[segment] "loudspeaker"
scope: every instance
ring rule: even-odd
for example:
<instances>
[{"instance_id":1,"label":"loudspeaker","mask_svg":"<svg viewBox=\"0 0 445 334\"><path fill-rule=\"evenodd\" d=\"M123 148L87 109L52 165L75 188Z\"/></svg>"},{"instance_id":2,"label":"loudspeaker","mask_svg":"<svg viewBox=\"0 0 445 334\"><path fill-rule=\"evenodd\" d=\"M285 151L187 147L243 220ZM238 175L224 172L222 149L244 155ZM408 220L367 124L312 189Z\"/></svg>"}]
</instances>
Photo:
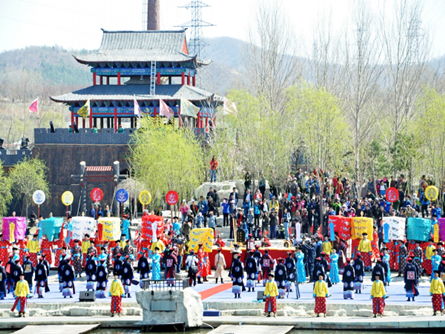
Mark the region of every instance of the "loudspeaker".
<instances>
[{"instance_id":1,"label":"loudspeaker","mask_svg":"<svg viewBox=\"0 0 445 334\"><path fill-rule=\"evenodd\" d=\"M257 291L257 300L264 300L264 291Z\"/></svg>"},{"instance_id":2,"label":"loudspeaker","mask_svg":"<svg viewBox=\"0 0 445 334\"><path fill-rule=\"evenodd\" d=\"M95 291L80 291L79 296L79 301L82 302L94 302L96 299Z\"/></svg>"}]
</instances>

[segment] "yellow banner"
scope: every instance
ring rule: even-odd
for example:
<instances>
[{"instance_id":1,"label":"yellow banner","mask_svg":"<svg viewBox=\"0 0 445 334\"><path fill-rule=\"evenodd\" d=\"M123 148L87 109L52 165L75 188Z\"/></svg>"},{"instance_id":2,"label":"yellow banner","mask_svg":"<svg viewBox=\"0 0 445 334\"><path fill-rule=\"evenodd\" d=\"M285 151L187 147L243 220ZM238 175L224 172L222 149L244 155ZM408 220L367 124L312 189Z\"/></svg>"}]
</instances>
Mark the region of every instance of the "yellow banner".
<instances>
[{"instance_id":1,"label":"yellow banner","mask_svg":"<svg viewBox=\"0 0 445 334\"><path fill-rule=\"evenodd\" d=\"M368 235L368 240L373 240L373 220L372 218L360 217L355 217L350 221L352 222L351 226L351 238L354 239L362 239L362 233L367 233Z\"/></svg>"},{"instance_id":2,"label":"yellow banner","mask_svg":"<svg viewBox=\"0 0 445 334\"><path fill-rule=\"evenodd\" d=\"M190 249L193 249L197 253L199 246L198 246L201 242L203 245L203 251L208 252L212 252L213 244L214 237L212 228L195 228L197 229L193 229L190 233Z\"/></svg>"},{"instance_id":3,"label":"yellow banner","mask_svg":"<svg viewBox=\"0 0 445 334\"><path fill-rule=\"evenodd\" d=\"M90 100L87 100L85 104L78 110L77 114L83 118L83 119L87 119L89 117L90 113Z\"/></svg>"}]
</instances>

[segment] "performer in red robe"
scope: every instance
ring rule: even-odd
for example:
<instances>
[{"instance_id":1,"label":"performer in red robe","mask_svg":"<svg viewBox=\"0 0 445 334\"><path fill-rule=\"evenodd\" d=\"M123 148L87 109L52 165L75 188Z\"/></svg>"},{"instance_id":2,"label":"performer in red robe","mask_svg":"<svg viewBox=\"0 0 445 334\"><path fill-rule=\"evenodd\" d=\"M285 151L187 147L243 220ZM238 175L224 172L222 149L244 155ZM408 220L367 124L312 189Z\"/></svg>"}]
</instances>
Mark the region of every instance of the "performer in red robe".
<instances>
[{"instance_id":1,"label":"performer in red robe","mask_svg":"<svg viewBox=\"0 0 445 334\"><path fill-rule=\"evenodd\" d=\"M378 246L378 232L376 228L374 226L373 235L373 240L371 241L372 251L372 261L375 262L379 259L380 259L380 254Z\"/></svg>"},{"instance_id":2,"label":"performer in red robe","mask_svg":"<svg viewBox=\"0 0 445 334\"><path fill-rule=\"evenodd\" d=\"M56 246L57 248L55 255L55 259L54 263L55 267L57 267L59 266L60 258L64 247L65 249L65 254L66 252L66 244L65 240L61 239L54 241L53 242L54 249Z\"/></svg>"},{"instance_id":3,"label":"performer in red robe","mask_svg":"<svg viewBox=\"0 0 445 334\"><path fill-rule=\"evenodd\" d=\"M2 235L0 232L0 259L3 261L1 262L5 264L8 263L11 244L10 242L2 239Z\"/></svg>"},{"instance_id":4,"label":"performer in red robe","mask_svg":"<svg viewBox=\"0 0 445 334\"><path fill-rule=\"evenodd\" d=\"M52 251L53 247L52 242L50 242L47 238L45 234L42 238L40 247L42 254L45 254L45 259L48 261L49 265L52 265Z\"/></svg>"},{"instance_id":5,"label":"performer in red robe","mask_svg":"<svg viewBox=\"0 0 445 334\"><path fill-rule=\"evenodd\" d=\"M25 253L27 253L27 244L28 240L26 239L22 240L19 240L16 244L18 247L19 248L20 264L23 265Z\"/></svg>"},{"instance_id":6,"label":"performer in red robe","mask_svg":"<svg viewBox=\"0 0 445 334\"><path fill-rule=\"evenodd\" d=\"M200 243L197 255L198 259L198 275L197 273L198 280L198 284L200 284L202 283L201 278L202 278L204 282L207 281L207 270L206 265L207 267L207 262L205 258L205 253L202 248L204 244Z\"/></svg>"}]
</instances>

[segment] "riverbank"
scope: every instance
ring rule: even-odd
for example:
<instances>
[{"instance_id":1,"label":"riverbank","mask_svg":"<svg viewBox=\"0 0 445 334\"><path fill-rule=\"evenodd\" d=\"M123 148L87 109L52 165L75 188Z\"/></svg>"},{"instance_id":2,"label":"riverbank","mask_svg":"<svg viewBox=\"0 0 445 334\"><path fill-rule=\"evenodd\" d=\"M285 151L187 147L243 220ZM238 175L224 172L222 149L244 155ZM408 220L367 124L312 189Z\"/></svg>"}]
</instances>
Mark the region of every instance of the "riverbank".
<instances>
[{"instance_id":1,"label":"riverbank","mask_svg":"<svg viewBox=\"0 0 445 334\"><path fill-rule=\"evenodd\" d=\"M262 325L285 326L291 326L295 329L326 330L376 330L380 331L393 330L420 330L423 332L432 332L445 327L445 316L416 318L410 317L388 317L378 318L336 317L319 318L313 317L306 318L298 317L279 317L275 318L259 317L229 317L205 317L204 321L206 325L202 327L207 329L209 325L215 328L222 324ZM17 318L7 318L0 319L0 330L7 329L21 329L28 325L73 325L100 324L100 328L119 328L136 329L142 327L136 323L141 321L142 317L136 316L131 317L39 317Z\"/></svg>"}]
</instances>

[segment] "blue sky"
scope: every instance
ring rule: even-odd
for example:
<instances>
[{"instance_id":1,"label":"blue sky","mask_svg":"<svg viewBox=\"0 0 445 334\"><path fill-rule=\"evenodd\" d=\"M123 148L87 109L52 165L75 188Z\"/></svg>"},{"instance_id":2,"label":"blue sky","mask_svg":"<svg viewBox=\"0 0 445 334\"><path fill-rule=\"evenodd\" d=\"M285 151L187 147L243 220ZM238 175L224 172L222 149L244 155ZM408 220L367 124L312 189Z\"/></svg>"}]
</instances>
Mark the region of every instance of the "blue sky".
<instances>
[{"instance_id":1,"label":"blue sky","mask_svg":"<svg viewBox=\"0 0 445 334\"><path fill-rule=\"evenodd\" d=\"M22 48L32 45L59 45L68 49L94 49L99 47L102 34L100 28L111 30L140 30L142 26L142 0L0 0L0 51ZM260 0L203 0L213 7L203 9L203 19L216 25L205 29L204 35L208 37L227 36L246 40L248 24L255 5ZM335 29L340 29L348 19L351 0L281 0L291 20L292 27L310 48L312 44L312 29L321 11L331 11ZM424 15L422 19L433 37L432 51L434 56L445 54L445 44L441 32L445 31L445 0L423 0L424 8ZM190 20L190 11L177 7L186 4L189 0L161 0L161 29L173 29L177 25ZM378 2L373 0L373 5Z\"/></svg>"}]
</instances>

